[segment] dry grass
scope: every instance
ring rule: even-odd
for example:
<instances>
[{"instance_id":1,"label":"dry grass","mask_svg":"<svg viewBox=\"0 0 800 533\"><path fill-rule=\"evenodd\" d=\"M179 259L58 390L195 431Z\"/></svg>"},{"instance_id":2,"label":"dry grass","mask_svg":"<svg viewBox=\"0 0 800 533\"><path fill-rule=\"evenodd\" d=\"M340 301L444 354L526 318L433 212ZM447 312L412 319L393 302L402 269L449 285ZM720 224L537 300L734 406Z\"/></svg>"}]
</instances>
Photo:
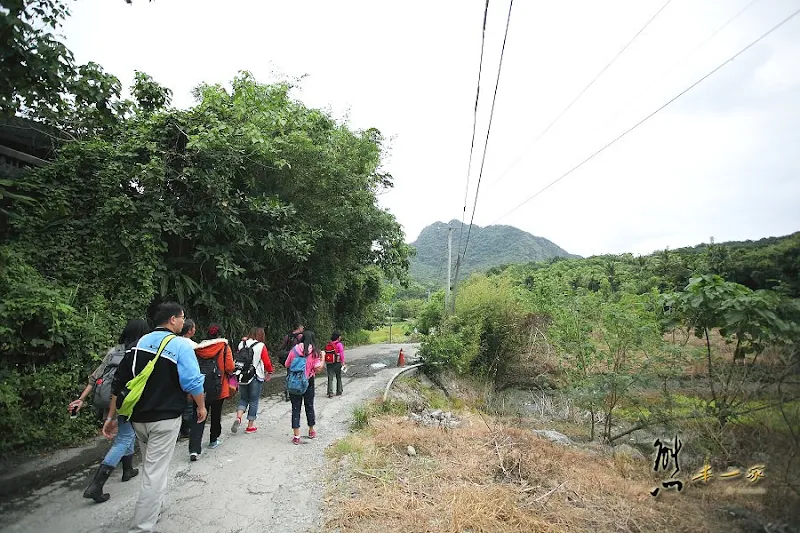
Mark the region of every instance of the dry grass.
<instances>
[{"instance_id":1,"label":"dry grass","mask_svg":"<svg viewBox=\"0 0 800 533\"><path fill-rule=\"evenodd\" d=\"M558 446L536 436L527 430L486 423L476 415L466 415L464 426L454 430L421 427L403 418L388 416L371 419L369 432L347 437L352 442L335 446L332 454L340 460L339 480L329 495L330 514L325 529L346 532L400 531L405 533L428 532L459 532L664 531L731 532L737 529L714 510L725 503L752 504L753 495L744 496L742 501L735 500L738 496L691 485L685 486L682 493L664 492L654 499L648 492L662 480L654 477L648 460L637 460L622 456L615 458L595 456L576 448ZM410 457L405 453L408 445L415 446L418 456Z\"/></svg>"}]
</instances>

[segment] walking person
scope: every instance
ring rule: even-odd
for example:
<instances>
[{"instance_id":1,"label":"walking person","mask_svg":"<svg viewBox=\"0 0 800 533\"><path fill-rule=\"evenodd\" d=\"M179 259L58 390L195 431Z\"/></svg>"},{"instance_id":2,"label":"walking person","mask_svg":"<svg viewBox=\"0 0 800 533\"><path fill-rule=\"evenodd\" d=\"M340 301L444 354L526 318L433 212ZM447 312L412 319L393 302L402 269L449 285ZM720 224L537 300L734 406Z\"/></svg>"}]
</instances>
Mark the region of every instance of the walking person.
<instances>
[{"instance_id":1,"label":"walking person","mask_svg":"<svg viewBox=\"0 0 800 533\"><path fill-rule=\"evenodd\" d=\"M315 345L315 337L313 332L306 329L303 333L302 343L298 343L289 353L285 363L290 375L287 381L287 388L290 380L295 372L301 372L307 381L307 386L302 394L294 394L290 392L290 397L292 408L292 414L291 421L293 433L292 444L300 444L300 415L301 407L305 408L306 419L308 426L308 438L312 439L316 438L314 401L315 389L315 373L322 368L322 357Z\"/></svg>"},{"instance_id":2,"label":"walking person","mask_svg":"<svg viewBox=\"0 0 800 533\"><path fill-rule=\"evenodd\" d=\"M118 420L119 430L110 449L105 456L88 487L84 490L83 497L92 499L98 503L106 502L111 496L103 491L103 487L109 476L121 461L123 468L122 482L125 482L139 474L138 469L133 468L134 446L136 437L133 427L125 417L119 415ZM117 345L109 350L102 362L89 377L89 382L77 400L70 403L68 409L75 415L82 408L87 397L95 388L102 389L104 377L113 380L111 373L122 361L126 352L133 347L142 336L150 332L150 328L145 320L139 319L133 319L128 322L121 334ZM95 390L95 406L106 400L97 398L100 391ZM108 417L109 405L104 405L103 410L103 418ZM110 390L111 381L104 386Z\"/></svg>"},{"instance_id":3,"label":"walking person","mask_svg":"<svg viewBox=\"0 0 800 533\"><path fill-rule=\"evenodd\" d=\"M179 435L179 439L189 439L194 416L194 402L190 395L187 395L186 402L186 406L182 414L182 420ZM197 348L197 343L191 339L196 333L196 324L194 320L190 318L185 318L184 325L181 331L180 336L188 340L190 345L194 348Z\"/></svg>"},{"instance_id":4,"label":"walking person","mask_svg":"<svg viewBox=\"0 0 800 533\"><path fill-rule=\"evenodd\" d=\"M344 347L340 339L340 333L334 332L325 349L325 357L327 380L327 394L328 398L333 398L333 381L335 376L336 384L336 395L339 396L343 394L342 377L342 369L345 363Z\"/></svg>"},{"instance_id":5,"label":"walking person","mask_svg":"<svg viewBox=\"0 0 800 533\"><path fill-rule=\"evenodd\" d=\"M248 353L251 360L252 369L245 368L243 373L247 378L240 377L239 386L240 395L237 413L231 429L233 433L237 432L241 424L243 415L246 411L248 423L245 432L252 433L257 431L256 423L260 394L264 382L270 380L274 371L265 342L265 328L255 327L249 333L239 344L237 350L237 361L241 354Z\"/></svg>"},{"instance_id":6,"label":"walking person","mask_svg":"<svg viewBox=\"0 0 800 533\"><path fill-rule=\"evenodd\" d=\"M139 440L142 453L142 482L129 533L153 532L162 506L167 486L169 465L175 450L175 443L179 430L186 393L191 394L197 406L197 419L202 422L206 417L205 396L203 391L204 377L200 372L195 352L186 340L177 336L182 330L185 319L184 307L176 303L167 301L156 308L153 320L158 326L154 331L142 337L133 349L127 352L114 378L111 408L103 428L104 435L109 439L117 432L116 410L120 408L127 413L133 405L129 418ZM143 389L135 387L131 382L135 375L139 379L146 378Z\"/></svg>"},{"instance_id":7,"label":"walking person","mask_svg":"<svg viewBox=\"0 0 800 533\"><path fill-rule=\"evenodd\" d=\"M296 344L302 341L304 327L302 324L295 322L287 335L285 335L279 348L279 361L284 367L288 368L286 361L289 353ZM289 394L285 388L284 395L285 401L290 401Z\"/></svg>"},{"instance_id":8,"label":"walking person","mask_svg":"<svg viewBox=\"0 0 800 533\"><path fill-rule=\"evenodd\" d=\"M188 340L192 348L196 348L198 344L192 338L196 333L196 322L190 318L185 318L184 325L180 332L180 336Z\"/></svg>"},{"instance_id":9,"label":"walking person","mask_svg":"<svg viewBox=\"0 0 800 533\"><path fill-rule=\"evenodd\" d=\"M208 327L209 339L198 344L195 351L199 366L205 378L206 409L211 423L209 448L215 449L223 443L220 437L222 431L221 422L222 407L225 399L231 396L231 391L228 381L228 376L234 372L234 363L231 349L227 339L223 338L221 327L215 323ZM190 461L196 461L202 452L201 445L206 420L197 421L197 413L194 409L189 445Z\"/></svg>"}]
</instances>

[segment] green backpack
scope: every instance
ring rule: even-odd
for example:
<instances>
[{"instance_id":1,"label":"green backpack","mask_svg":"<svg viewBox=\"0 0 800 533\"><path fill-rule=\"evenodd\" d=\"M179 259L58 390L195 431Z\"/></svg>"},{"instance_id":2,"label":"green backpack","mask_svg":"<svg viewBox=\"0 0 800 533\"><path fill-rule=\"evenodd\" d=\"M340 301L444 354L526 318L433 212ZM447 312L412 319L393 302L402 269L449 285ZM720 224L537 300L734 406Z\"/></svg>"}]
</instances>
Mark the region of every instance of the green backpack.
<instances>
[{"instance_id":1,"label":"green backpack","mask_svg":"<svg viewBox=\"0 0 800 533\"><path fill-rule=\"evenodd\" d=\"M125 388L123 402L121 406L117 411L119 415L130 417L136 404L137 404L142 394L148 380L160 355L167 345L176 335L172 334L164 337L162 340L155 356L145 367L142 372L135 376L127 383Z\"/></svg>"}]
</instances>

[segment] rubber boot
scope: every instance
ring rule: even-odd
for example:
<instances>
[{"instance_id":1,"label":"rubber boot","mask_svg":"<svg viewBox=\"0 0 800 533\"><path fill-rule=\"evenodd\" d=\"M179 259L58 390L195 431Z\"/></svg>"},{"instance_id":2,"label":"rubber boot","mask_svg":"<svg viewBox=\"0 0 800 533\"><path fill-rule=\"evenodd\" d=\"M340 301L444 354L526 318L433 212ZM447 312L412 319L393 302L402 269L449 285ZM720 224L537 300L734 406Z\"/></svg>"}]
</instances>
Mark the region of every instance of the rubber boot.
<instances>
[{"instance_id":1,"label":"rubber boot","mask_svg":"<svg viewBox=\"0 0 800 533\"><path fill-rule=\"evenodd\" d=\"M129 455L123 456L121 462L123 469L122 482L125 482L138 475L139 470L133 467L133 454Z\"/></svg>"},{"instance_id":2,"label":"rubber boot","mask_svg":"<svg viewBox=\"0 0 800 533\"><path fill-rule=\"evenodd\" d=\"M104 464L101 464L96 472L92 481L84 492L83 497L94 499L95 502L100 503L107 501L111 496L107 493L103 493L103 487L109 476L114 469L115 468Z\"/></svg>"}]
</instances>

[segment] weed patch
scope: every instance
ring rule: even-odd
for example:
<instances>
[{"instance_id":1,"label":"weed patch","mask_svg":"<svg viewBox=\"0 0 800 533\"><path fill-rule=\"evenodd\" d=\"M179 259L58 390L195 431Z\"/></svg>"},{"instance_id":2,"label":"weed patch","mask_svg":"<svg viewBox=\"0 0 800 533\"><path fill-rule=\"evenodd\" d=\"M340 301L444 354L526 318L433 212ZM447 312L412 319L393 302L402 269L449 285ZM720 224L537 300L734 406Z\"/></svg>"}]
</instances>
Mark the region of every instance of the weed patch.
<instances>
[{"instance_id":1,"label":"weed patch","mask_svg":"<svg viewBox=\"0 0 800 533\"><path fill-rule=\"evenodd\" d=\"M525 429L509 427L488 419L486 425L478 416L466 414L463 428L451 430L423 427L397 416L377 415L370 419L370 431L359 436L357 445L352 442L335 446L337 454L353 448L353 457L345 477L347 490L338 489L332 496L331 511L325 529L359 533L385 530L389 523L393 530L408 532L476 532L649 531L669 531L729 532L737 529L713 510L723 505L758 506L751 496L741 496L690 485L680 494L664 494L654 499L648 492L659 482L651 473L649 461L622 456L605 458L591 456L579 449L555 445ZM416 456L406 454L408 446L415 447Z\"/></svg>"},{"instance_id":2,"label":"weed patch","mask_svg":"<svg viewBox=\"0 0 800 533\"><path fill-rule=\"evenodd\" d=\"M400 415L408 412L408 405L401 401L388 399L386 401L378 400L356 407L353 412L353 421L350 428L356 431L366 429L370 424L370 419L377 415Z\"/></svg>"}]
</instances>

